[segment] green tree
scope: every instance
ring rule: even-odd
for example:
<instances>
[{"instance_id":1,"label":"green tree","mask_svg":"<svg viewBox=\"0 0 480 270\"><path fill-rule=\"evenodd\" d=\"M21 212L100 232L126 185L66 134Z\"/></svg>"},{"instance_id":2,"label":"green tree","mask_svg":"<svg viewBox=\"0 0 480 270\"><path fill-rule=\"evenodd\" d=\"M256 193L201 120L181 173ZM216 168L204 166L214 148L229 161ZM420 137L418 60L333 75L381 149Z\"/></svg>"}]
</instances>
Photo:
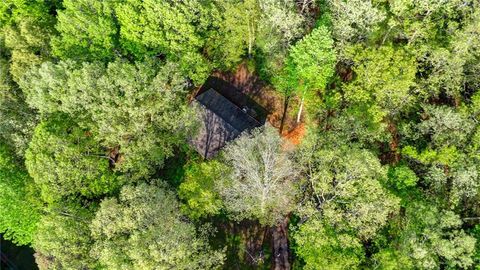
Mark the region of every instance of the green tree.
<instances>
[{"instance_id":1,"label":"green tree","mask_svg":"<svg viewBox=\"0 0 480 270\"><path fill-rule=\"evenodd\" d=\"M377 48L365 48L361 46L346 47L346 54L353 62L352 71L355 76L353 80L345 80L341 85L341 91L337 90L343 95L343 104L342 116L333 121L341 126L363 144L369 144L381 142L388 143L395 160L399 160L397 125L400 115L408 112L414 108L417 98L415 88L416 84L415 80L417 71L415 57L405 48L386 45Z\"/></svg>"},{"instance_id":2,"label":"green tree","mask_svg":"<svg viewBox=\"0 0 480 270\"><path fill-rule=\"evenodd\" d=\"M392 118L401 112L409 108L415 101L415 97L413 93L413 88L415 85L416 63L414 58L403 48L396 48L389 46L384 46L377 49L354 47L349 53L353 54L352 58L354 62L353 70L356 74L356 79L350 83L343 84L343 89L345 92L345 99L353 105L357 105L361 106L366 105L371 107L368 110L378 111L386 117Z\"/></svg>"},{"instance_id":3,"label":"green tree","mask_svg":"<svg viewBox=\"0 0 480 270\"><path fill-rule=\"evenodd\" d=\"M306 269L347 269L358 268L367 261L365 255L364 244L373 240L388 223L390 217L398 212L400 200L382 186L387 179L387 170L372 153L353 144L347 144L332 131L320 132L311 129L297 153L296 158L304 178L305 199L299 207L297 214L305 221L294 230L293 235L297 252L306 265Z\"/></svg>"},{"instance_id":4,"label":"green tree","mask_svg":"<svg viewBox=\"0 0 480 270\"><path fill-rule=\"evenodd\" d=\"M476 76L469 75L478 71L478 65L480 33L479 29L480 15L478 4L471 13L466 13L465 18L458 23L452 24L454 29L449 30L452 34L446 36L442 46L427 44L433 48L429 48L427 52L420 52L421 57L426 58L423 62L422 69L424 75L420 81L420 92L423 98L440 98L443 94L453 99L457 107L462 100L461 94L477 89L479 85ZM458 11L459 15L463 11Z\"/></svg>"},{"instance_id":5,"label":"green tree","mask_svg":"<svg viewBox=\"0 0 480 270\"><path fill-rule=\"evenodd\" d=\"M339 55L344 57L342 50L350 44L368 41L368 38L371 37L374 32L380 29L379 24L387 17L381 6L370 0L366 1L360 0L328 0L328 6L331 11L333 34L337 42L335 50L340 51Z\"/></svg>"},{"instance_id":6,"label":"green tree","mask_svg":"<svg viewBox=\"0 0 480 270\"><path fill-rule=\"evenodd\" d=\"M458 99L461 92L465 84L464 67L466 59L462 55L445 48L439 48L432 51L427 59L428 66L424 68L429 71L425 79L420 81L422 97L426 98L431 97L439 97L442 93L446 93L447 95Z\"/></svg>"},{"instance_id":7,"label":"green tree","mask_svg":"<svg viewBox=\"0 0 480 270\"><path fill-rule=\"evenodd\" d=\"M49 12L49 6L44 1L5 0L0 8L0 34L3 38L6 46L11 52L11 63L10 72L14 80L18 81L29 68L39 64L49 57L50 50L49 43L50 39L53 34L54 17Z\"/></svg>"},{"instance_id":8,"label":"green tree","mask_svg":"<svg viewBox=\"0 0 480 270\"><path fill-rule=\"evenodd\" d=\"M296 41L304 35L305 31L306 18L300 14L293 0L264 0L259 2L261 14L258 24L258 32L255 44L256 48L256 53L255 57L258 66L257 70L260 76L268 81L278 73L282 68L284 60L288 52L289 47Z\"/></svg>"},{"instance_id":9,"label":"green tree","mask_svg":"<svg viewBox=\"0 0 480 270\"><path fill-rule=\"evenodd\" d=\"M423 143L417 146L407 145L402 150L404 157L417 163L417 170L425 187L432 193L437 195L441 201L453 207L461 207L461 203L475 201L480 184L478 175L479 161L475 153L477 144L476 135L477 126L471 116L475 114L475 102L469 106L465 106L460 110L451 107L426 105L422 114L423 120L416 125L417 129L416 138L422 140Z\"/></svg>"},{"instance_id":10,"label":"green tree","mask_svg":"<svg viewBox=\"0 0 480 270\"><path fill-rule=\"evenodd\" d=\"M114 5L116 1L106 0L96 1L80 0L66 0L62 3L64 10L58 10L56 28L59 34L53 38L51 43L53 53L57 56L63 59L69 58L81 60L110 60L115 56L118 45L118 34L119 30L115 20Z\"/></svg>"},{"instance_id":11,"label":"green tree","mask_svg":"<svg viewBox=\"0 0 480 270\"><path fill-rule=\"evenodd\" d=\"M180 216L179 205L174 195L162 186L142 184L135 187L126 185L122 190L118 198L111 198L103 200L97 213L91 225L92 235L95 240L95 245L92 251L93 258L99 261L102 266L111 269L166 269L170 268L181 269L219 269L223 262L223 252L211 250L208 245L206 236L195 232L195 226Z\"/></svg>"},{"instance_id":12,"label":"green tree","mask_svg":"<svg viewBox=\"0 0 480 270\"><path fill-rule=\"evenodd\" d=\"M469 118L468 111L463 112L447 106L435 106L427 105L423 107L423 118L425 119L418 124L418 129L421 134L429 137L430 144L433 148L448 146L455 146L460 147L465 145L468 141L471 133L472 133L475 126L473 119Z\"/></svg>"},{"instance_id":13,"label":"green tree","mask_svg":"<svg viewBox=\"0 0 480 270\"><path fill-rule=\"evenodd\" d=\"M312 218L300 226L293 236L296 246L296 252L302 259L305 263L304 269L330 269L334 270L347 269L356 269L365 260L365 256L362 244L357 237L344 233L340 233L330 226L315 218Z\"/></svg>"},{"instance_id":14,"label":"green tree","mask_svg":"<svg viewBox=\"0 0 480 270\"><path fill-rule=\"evenodd\" d=\"M476 240L475 253L474 258L474 262L476 266L476 269L478 270L478 268L480 261L480 225L476 225L472 230L472 234L475 238Z\"/></svg>"},{"instance_id":15,"label":"green tree","mask_svg":"<svg viewBox=\"0 0 480 270\"><path fill-rule=\"evenodd\" d=\"M144 1L134 0L128 0L117 5L116 12L120 26L120 41L124 49L128 52L134 55L137 59L141 59L146 55L165 55L169 60L178 62L182 71L186 74L197 84L202 84L210 72L211 68L210 64L202 54L201 51L205 43L205 33L207 32L210 22L209 1L200 1L196 0L182 1L162 1L148 0Z\"/></svg>"},{"instance_id":16,"label":"green tree","mask_svg":"<svg viewBox=\"0 0 480 270\"><path fill-rule=\"evenodd\" d=\"M403 165L396 166L394 167L390 167L388 171L388 181L390 185L394 187L398 190L403 191L409 188L416 186L416 184L418 180L418 178L414 171L412 170L407 166L402 164Z\"/></svg>"},{"instance_id":17,"label":"green tree","mask_svg":"<svg viewBox=\"0 0 480 270\"><path fill-rule=\"evenodd\" d=\"M386 32L383 37L384 41L388 39L395 43L400 39L407 44L411 53L416 55L418 62L418 69L421 73L418 79L418 92L423 99L438 98L446 94L449 98L453 98L457 104L461 101L462 92L469 89L475 79L469 75L477 69L478 47L480 35L478 29L479 15L480 15L477 1L460 1L454 0L443 3L433 0L420 1L410 0L404 1L389 2L386 7L389 13Z\"/></svg>"},{"instance_id":18,"label":"green tree","mask_svg":"<svg viewBox=\"0 0 480 270\"><path fill-rule=\"evenodd\" d=\"M10 240L17 244L22 245L31 244L33 237L36 232L37 224L40 218L40 206L39 202L35 200L35 191L32 180L25 169L17 163L12 153L8 150L7 146L2 143L0 146L0 190L2 191L0 194L0 230L3 238Z\"/></svg>"},{"instance_id":19,"label":"green tree","mask_svg":"<svg viewBox=\"0 0 480 270\"><path fill-rule=\"evenodd\" d=\"M304 31L303 27L305 18L296 11L295 2L292 0L282 0L279 1L269 0L258 1L261 11L261 19L258 31L260 35L256 45L264 51L277 50L286 50L293 41L301 36Z\"/></svg>"},{"instance_id":20,"label":"green tree","mask_svg":"<svg viewBox=\"0 0 480 270\"><path fill-rule=\"evenodd\" d=\"M236 220L251 219L258 219L263 225L275 225L293 209L297 192L295 184L296 172L289 154L282 149L282 145L285 143L274 128L267 126L263 128L258 128L249 133L245 133L228 145L224 151L225 164L232 169L231 174L217 179L217 187L223 199L226 208Z\"/></svg>"},{"instance_id":21,"label":"green tree","mask_svg":"<svg viewBox=\"0 0 480 270\"><path fill-rule=\"evenodd\" d=\"M193 111L186 103L186 81L178 71L177 65L170 63L160 66L148 61L143 63L131 64L118 60L105 66L100 63L84 63L80 65L70 61L61 62L57 64L45 63L37 69L32 70L20 84L27 97L27 102L43 114L61 111L66 113L83 127L89 129L100 144L109 149L116 149L119 153L115 163L116 169L130 173L130 177L137 178L149 175L158 166L162 166L165 158L172 155L174 146L184 143L194 123Z\"/></svg>"},{"instance_id":22,"label":"green tree","mask_svg":"<svg viewBox=\"0 0 480 270\"><path fill-rule=\"evenodd\" d=\"M466 234L461 228L462 222L458 215L450 211L440 210L429 202L414 201L409 203L405 211L405 217L398 217L401 222L393 222L393 224L399 224L397 228L392 228L390 231L397 235L390 236L388 243L392 248L374 256L377 263L380 267L386 268L386 265L397 264L401 262L419 269L436 269L443 267L450 269L467 269L474 264L472 257L475 247L476 242L475 238ZM386 254L391 253L393 248L395 257Z\"/></svg>"},{"instance_id":23,"label":"green tree","mask_svg":"<svg viewBox=\"0 0 480 270\"><path fill-rule=\"evenodd\" d=\"M319 146L311 145L305 147L299 155L299 161L304 168L304 172L312 192L310 196L312 203L308 203L300 210L307 216L316 215L318 211L326 223L336 228L339 232L343 231L355 235L362 240L371 239L387 222L389 215L396 212L399 206L399 199L384 188L382 184L387 178L387 172L376 157L367 150L359 149L353 145L340 145L335 149Z\"/></svg>"},{"instance_id":24,"label":"green tree","mask_svg":"<svg viewBox=\"0 0 480 270\"><path fill-rule=\"evenodd\" d=\"M41 270L54 269L67 269L71 270L78 269L95 269L99 264L91 257L89 253L93 246L93 240L90 234L89 225L93 216L93 210L73 203L52 206L47 209L47 213L43 215L38 225L37 232L34 239L33 246L36 252L36 260Z\"/></svg>"},{"instance_id":25,"label":"green tree","mask_svg":"<svg viewBox=\"0 0 480 270\"><path fill-rule=\"evenodd\" d=\"M400 37L408 40L408 44L414 44L421 48L424 45L430 46L436 44L445 44L447 37L444 31L448 29L450 31L460 25L455 22L464 20L465 16L471 12L475 7L474 1L470 1L454 0L446 2L441 2L434 0L427 0L423 1L415 0L407 0L401 1L389 2L388 9L390 13L388 24L392 37Z\"/></svg>"},{"instance_id":26,"label":"green tree","mask_svg":"<svg viewBox=\"0 0 480 270\"><path fill-rule=\"evenodd\" d=\"M260 68L259 70L260 74L269 77L273 76L281 67L284 58L289 46L305 32L303 28L305 19L302 15L298 13L293 0L281 0L279 1L267 0L260 1L256 0L229 0L227 1L216 1L217 12L214 16L215 20L213 24L218 30L213 37L209 38L208 46L210 47L213 53L214 62L223 67L231 69L240 62L243 56L254 57Z\"/></svg>"},{"instance_id":27,"label":"green tree","mask_svg":"<svg viewBox=\"0 0 480 270\"><path fill-rule=\"evenodd\" d=\"M324 90L329 79L333 74L336 61L336 56L333 50L333 40L327 27L322 25L312 30L312 32L299 41L290 49L286 66L288 72L294 72L297 84L296 92L301 100L300 107L297 117L299 123L305 99L311 97L312 94L320 90ZM290 64L294 68L289 68Z\"/></svg>"},{"instance_id":28,"label":"green tree","mask_svg":"<svg viewBox=\"0 0 480 270\"><path fill-rule=\"evenodd\" d=\"M477 89L480 87L480 79L476 76L472 76L472 74L477 74L480 70L480 65L478 59L480 55L480 7L479 3L473 3L474 10L469 17L465 20L465 24L460 31L457 31L452 39L451 47L452 47L453 54L462 59L454 62L458 62L463 61L463 73L456 75L463 78L462 80L464 87L451 87L453 89L461 90L456 93L447 93L455 97L461 96L457 93L466 93L469 91Z\"/></svg>"},{"instance_id":29,"label":"green tree","mask_svg":"<svg viewBox=\"0 0 480 270\"><path fill-rule=\"evenodd\" d=\"M178 193L179 197L186 203L181 205L182 211L190 217L194 219L214 215L219 213L223 205L219 194L215 189L215 182L219 179L223 177L228 170L225 165L218 161L212 159L212 161L200 163L195 163L187 167L184 180L179 187Z\"/></svg>"},{"instance_id":30,"label":"green tree","mask_svg":"<svg viewBox=\"0 0 480 270\"><path fill-rule=\"evenodd\" d=\"M219 9L221 13L220 26L220 39L218 47L221 57L219 58L226 62L225 66L231 68L240 61L242 57L246 52L249 58L253 55L255 47L255 43L258 36L258 32L261 9L257 0L247 0L243 1L231 0L226 1L218 1Z\"/></svg>"},{"instance_id":31,"label":"green tree","mask_svg":"<svg viewBox=\"0 0 480 270\"><path fill-rule=\"evenodd\" d=\"M325 96L323 103L312 111L317 114L314 114L320 125L316 126L311 127L317 129L325 135L322 140L327 144L333 144L336 146L342 145L348 142L352 142L362 147L376 151L378 151L380 146L379 142L385 142L391 140L391 134L389 134L388 125L384 120L384 115L377 106L370 106L366 104L352 106L345 102L342 94L337 90L330 89Z\"/></svg>"},{"instance_id":32,"label":"green tree","mask_svg":"<svg viewBox=\"0 0 480 270\"><path fill-rule=\"evenodd\" d=\"M109 158L105 149L101 148L88 130L81 128L65 115L59 114L51 117L47 120L40 123L36 130L26 154L26 166L30 174L39 188L43 199L48 202L56 201L62 198L79 194L89 197L93 197L110 193L119 187L122 183L109 168Z\"/></svg>"},{"instance_id":33,"label":"green tree","mask_svg":"<svg viewBox=\"0 0 480 270\"><path fill-rule=\"evenodd\" d=\"M387 249L382 249L377 253L372 256L373 265L379 269L392 270L396 270L400 269L404 270L411 269L415 269L414 265L412 260L408 254L401 253L397 248L385 248Z\"/></svg>"},{"instance_id":34,"label":"green tree","mask_svg":"<svg viewBox=\"0 0 480 270\"><path fill-rule=\"evenodd\" d=\"M63 89L68 86L67 82L73 71L77 66L75 62L69 61L62 61L57 64L54 64L50 62L46 62L37 68L33 68L19 81L19 85L25 95L25 99L28 105L38 110L43 115L55 112L59 110L59 103L61 106L64 102L58 101L61 92L65 96ZM91 79L85 82L86 83L90 83Z\"/></svg>"},{"instance_id":35,"label":"green tree","mask_svg":"<svg viewBox=\"0 0 480 270\"><path fill-rule=\"evenodd\" d=\"M0 136L15 152L19 157L23 156L30 140L38 120L36 112L27 105L24 100L24 96L21 90L17 87L9 73L10 66L6 59L0 59Z\"/></svg>"},{"instance_id":36,"label":"green tree","mask_svg":"<svg viewBox=\"0 0 480 270\"><path fill-rule=\"evenodd\" d=\"M18 0L5 0L0 7L0 25L10 25L20 21L22 17L28 16L32 16L39 19L43 21L47 21L52 18L49 16L45 16L48 11L49 4L56 1L50 1L36 0L32 1Z\"/></svg>"},{"instance_id":37,"label":"green tree","mask_svg":"<svg viewBox=\"0 0 480 270\"><path fill-rule=\"evenodd\" d=\"M275 76L272 81L274 86L277 91L281 93L284 99L283 110L281 122L280 127L280 132L282 135L283 131L284 125L287 114L289 104L291 99L295 93L298 86L297 78L297 74L294 66L292 62L287 60L283 68Z\"/></svg>"}]
</instances>

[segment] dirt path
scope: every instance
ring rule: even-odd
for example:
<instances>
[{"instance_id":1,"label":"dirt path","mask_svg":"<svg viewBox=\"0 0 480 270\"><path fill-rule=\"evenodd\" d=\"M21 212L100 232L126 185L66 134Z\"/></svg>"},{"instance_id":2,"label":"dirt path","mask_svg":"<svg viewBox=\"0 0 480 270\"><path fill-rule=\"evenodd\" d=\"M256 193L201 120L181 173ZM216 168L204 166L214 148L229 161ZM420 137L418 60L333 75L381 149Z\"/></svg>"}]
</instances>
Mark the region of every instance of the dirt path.
<instances>
[{"instance_id":1,"label":"dirt path","mask_svg":"<svg viewBox=\"0 0 480 270\"><path fill-rule=\"evenodd\" d=\"M290 260L290 250L288 240L288 224L289 218L287 217L277 226L271 229L272 231L272 245L273 253L271 270L286 270L291 269Z\"/></svg>"}]
</instances>

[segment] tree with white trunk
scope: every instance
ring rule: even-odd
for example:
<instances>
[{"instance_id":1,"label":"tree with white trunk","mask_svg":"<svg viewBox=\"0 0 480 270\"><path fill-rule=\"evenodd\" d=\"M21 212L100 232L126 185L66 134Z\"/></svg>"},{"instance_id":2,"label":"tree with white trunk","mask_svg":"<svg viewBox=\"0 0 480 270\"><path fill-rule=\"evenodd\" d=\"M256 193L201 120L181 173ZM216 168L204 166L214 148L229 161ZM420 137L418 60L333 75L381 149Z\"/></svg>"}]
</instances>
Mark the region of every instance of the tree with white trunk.
<instances>
[{"instance_id":1,"label":"tree with white trunk","mask_svg":"<svg viewBox=\"0 0 480 270\"><path fill-rule=\"evenodd\" d=\"M300 122L300 120L306 98L317 91L324 89L329 79L334 73L334 68L336 61L336 56L333 49L333 40L327 27L322 25L316 28L291 48L285 64L285 71L279 76L286 76L286 80L294 80L295 91L301 100L296 122Z\"/></svg>"}]
</instances>

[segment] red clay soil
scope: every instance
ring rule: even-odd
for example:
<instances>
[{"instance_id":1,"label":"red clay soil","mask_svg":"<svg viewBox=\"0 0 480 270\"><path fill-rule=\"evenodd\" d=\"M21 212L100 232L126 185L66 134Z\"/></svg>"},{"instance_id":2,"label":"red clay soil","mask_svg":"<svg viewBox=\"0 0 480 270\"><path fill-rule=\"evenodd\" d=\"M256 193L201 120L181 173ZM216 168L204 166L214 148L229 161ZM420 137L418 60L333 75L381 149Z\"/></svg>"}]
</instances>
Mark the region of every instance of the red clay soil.
<instances>
[{"instance_id":1,"label":"red clay soil","mask_svg":"<svg viewBox=\"0 0 480 270\"><path fill-rule=\"evenodd\" d=\"M305 134L305 125L304 123L300 123L299 125L289 132L284 135L284 137L294 145L299 145L301 142Z\"/></svg>"}]
</instances>

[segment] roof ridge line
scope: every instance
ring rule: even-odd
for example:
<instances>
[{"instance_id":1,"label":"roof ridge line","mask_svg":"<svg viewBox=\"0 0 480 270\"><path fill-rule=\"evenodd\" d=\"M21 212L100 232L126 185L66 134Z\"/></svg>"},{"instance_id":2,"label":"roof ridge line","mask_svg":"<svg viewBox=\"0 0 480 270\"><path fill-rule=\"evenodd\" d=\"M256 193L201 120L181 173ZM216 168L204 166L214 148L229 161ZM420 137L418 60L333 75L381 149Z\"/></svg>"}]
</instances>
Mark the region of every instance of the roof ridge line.
<instances>
[{"instance_id":1,"label":"roof ridge line","mask_svg":"<svg viewBox=\"0 0 480 270\"><path fill-rule=\"evenodd\" d=\"M208 88L210 89L204 92L206 92L210 90L211 90L220 96L221 96L227 100L237 108L241 111L247 116L251 119L255 121L256 123L260 125L261 124L258 120L251 116L247 113L243 111L243 109L238 106L233 102L223 95L214 89L212 88Z\"/></svg>"}]
</instances>

